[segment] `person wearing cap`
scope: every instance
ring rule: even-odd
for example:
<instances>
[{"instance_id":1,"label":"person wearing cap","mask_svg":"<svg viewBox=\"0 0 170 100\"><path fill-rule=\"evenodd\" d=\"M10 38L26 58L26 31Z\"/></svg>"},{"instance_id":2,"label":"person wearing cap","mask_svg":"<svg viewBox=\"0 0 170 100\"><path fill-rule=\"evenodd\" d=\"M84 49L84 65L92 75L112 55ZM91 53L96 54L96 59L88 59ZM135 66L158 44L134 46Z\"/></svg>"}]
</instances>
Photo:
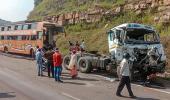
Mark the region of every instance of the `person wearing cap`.
<instances>
[{"instance_id":1,"label":"person wearing cap","mask_svg":"<svg viewBox=\"0 0 170 100\"><path fill-rule=\"evenodd\" d=\"M41 49L39 48L36 53L36 59L38 72L38 76L43 76L42 67L42 58Z\"/></svg>"},{"instance_id":2,"label":"person wearing cap","mask_svg":"<svg viewBox=\"0 0 170 100\"><path fill-rule=\"evenodd\" d=\"M71 59L69 64L70 74L73 79L77 77L78 74L76 64L76 50L73 50L71 55Z\"/></svg>"},{"instance_id":3,"label":"person wearing cap","mask_svg":"<svg viewBox=\"0 0 170 100\"><path fill-rule=\"evenodd\" d=\"M120 82L117 89L116 95L118 96L122 96L121 93L121 92L123 89L126 84L127 89L129 93L129 95L131 98L135 98L135 97L131 89L130 79L129 75L130 77L130 70L128 61L130 57L129 53L124 53L123 55L123 59L120 64L120 73L121 77Z\"/></svg>"},{"instance_id":4,"label":"person wearing cap","mask_svg":"<svg viewBox=\"0 0 170 100\"><path fill-rule=\"evenodd\" d=\"M82 42L80 46L81 52L84 52L85 50L85 43L83 39Z\"/></svg>"},{"instance_id":5,"label":"person wearing cap","mask_svg":"<svg viewBox=\"0 0 170 100\"><path fill-rule=\"evenodd\" d=\"M54 71L54 75L55 81L62 82L64 82L60 79L62 68L62 57L60 53L58 48L56 48L55 51L54 55L53 53L53 57Z\"/></svg>"}]
</instances>

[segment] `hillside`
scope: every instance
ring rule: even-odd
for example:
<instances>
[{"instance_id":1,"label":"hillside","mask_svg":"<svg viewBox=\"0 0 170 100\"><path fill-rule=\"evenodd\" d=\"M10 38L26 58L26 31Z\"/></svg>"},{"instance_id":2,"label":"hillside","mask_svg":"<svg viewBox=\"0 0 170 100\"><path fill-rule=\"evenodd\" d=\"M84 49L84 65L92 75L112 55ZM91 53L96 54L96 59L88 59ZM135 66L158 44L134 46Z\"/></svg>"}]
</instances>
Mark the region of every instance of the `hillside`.
<instances>
[{"instance_id":1,"label":"hillside","mask_svg":"<svg viewBox=\"0 0 170 100\"><path fill-rule=\"evenodd\" d=\"M170 0L35 0L35 7L28 17L28 20L43 20L47 21L54 22L60 25L64 25L67 33L67 37L65 37L61 34L57 36L57 44L60 48L64 54L66 54L68 50L68 41L80 41L83 39L85 40L87 48L88 51L94 50L98 51L101 53L107 54L108 52L107 37L106 31L110 28L116 25L129 22L134 22L146 24L154 26L161 35L162 41L166 49L166 51L169 60L170 50L170 43L167 42L170 40L169 34L170 30Z\"/></svg>"},{"instance_id":2,"label":"hillside","mask_svg":"<svg viewBox=\"0 0 170 100\"><path fill-rule=\"evenodd\" d=\"M0 26L5 25L11 23L11 22L0 19Z\"/></svg>"}]
</instances>

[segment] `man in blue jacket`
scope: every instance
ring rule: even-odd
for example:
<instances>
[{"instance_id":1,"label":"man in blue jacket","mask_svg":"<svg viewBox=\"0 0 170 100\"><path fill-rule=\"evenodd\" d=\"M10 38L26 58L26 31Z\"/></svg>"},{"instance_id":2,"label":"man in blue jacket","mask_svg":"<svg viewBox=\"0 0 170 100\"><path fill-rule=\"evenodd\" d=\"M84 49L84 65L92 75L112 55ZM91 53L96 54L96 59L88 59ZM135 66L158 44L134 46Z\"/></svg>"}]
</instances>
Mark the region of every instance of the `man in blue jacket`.
<instances>
[{"instance_id":1,"label":"man in blue jacket","mask_svg":"<svg viewBox=\"0 0 170 100\"><path fill-rule=\"evenodd\" d=\"M36 53L36 59L38 72L38 76L43 76L42 67L42 57L41 50L40 47Z\"/></svg>"}]
</instances>

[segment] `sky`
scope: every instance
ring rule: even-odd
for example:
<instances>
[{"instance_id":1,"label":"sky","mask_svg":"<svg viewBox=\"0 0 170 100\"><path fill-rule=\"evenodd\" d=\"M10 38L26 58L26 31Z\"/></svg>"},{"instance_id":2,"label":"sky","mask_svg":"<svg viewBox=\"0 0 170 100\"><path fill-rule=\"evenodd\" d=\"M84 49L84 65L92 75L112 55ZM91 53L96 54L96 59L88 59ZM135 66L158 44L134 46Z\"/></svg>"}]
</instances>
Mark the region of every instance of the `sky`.
<instances>
[{"instance_id":1,"label":"sky","mask_svg":"<svg viewBox=\"0 0 170 100\"><path fill-rule=\"evenodd\" d=\"M29 13L33 8L34 6L34 0L1 0L0 7L0 19L1 19L14 22L19 21L21 21L26 20Z\"/></svg>"}]
</instances>

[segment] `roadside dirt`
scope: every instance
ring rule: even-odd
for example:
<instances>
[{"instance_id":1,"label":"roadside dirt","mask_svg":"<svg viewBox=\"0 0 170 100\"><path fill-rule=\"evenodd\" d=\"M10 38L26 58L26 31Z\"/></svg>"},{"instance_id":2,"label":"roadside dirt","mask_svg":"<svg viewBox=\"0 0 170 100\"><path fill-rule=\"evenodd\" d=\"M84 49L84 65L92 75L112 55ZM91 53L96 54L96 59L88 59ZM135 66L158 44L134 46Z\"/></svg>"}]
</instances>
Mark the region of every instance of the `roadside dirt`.
<instances>
[{"instance_id":1,"label":"roadside dirt","mask_svg":"<svg viewBox=\"0 0 170 100\"><path fill-rule=\"evenodd\" d=\"M170 60L170 36L165 36L161 37L161 42L162 42L164 47L166 47L164 49L167 57L167 61L168 65L166 66L167 72L169 72L170 74L170 62L169 64ZM170 76L169 75L169 77L170 77Z\"/></svg>"}]
</instances>

